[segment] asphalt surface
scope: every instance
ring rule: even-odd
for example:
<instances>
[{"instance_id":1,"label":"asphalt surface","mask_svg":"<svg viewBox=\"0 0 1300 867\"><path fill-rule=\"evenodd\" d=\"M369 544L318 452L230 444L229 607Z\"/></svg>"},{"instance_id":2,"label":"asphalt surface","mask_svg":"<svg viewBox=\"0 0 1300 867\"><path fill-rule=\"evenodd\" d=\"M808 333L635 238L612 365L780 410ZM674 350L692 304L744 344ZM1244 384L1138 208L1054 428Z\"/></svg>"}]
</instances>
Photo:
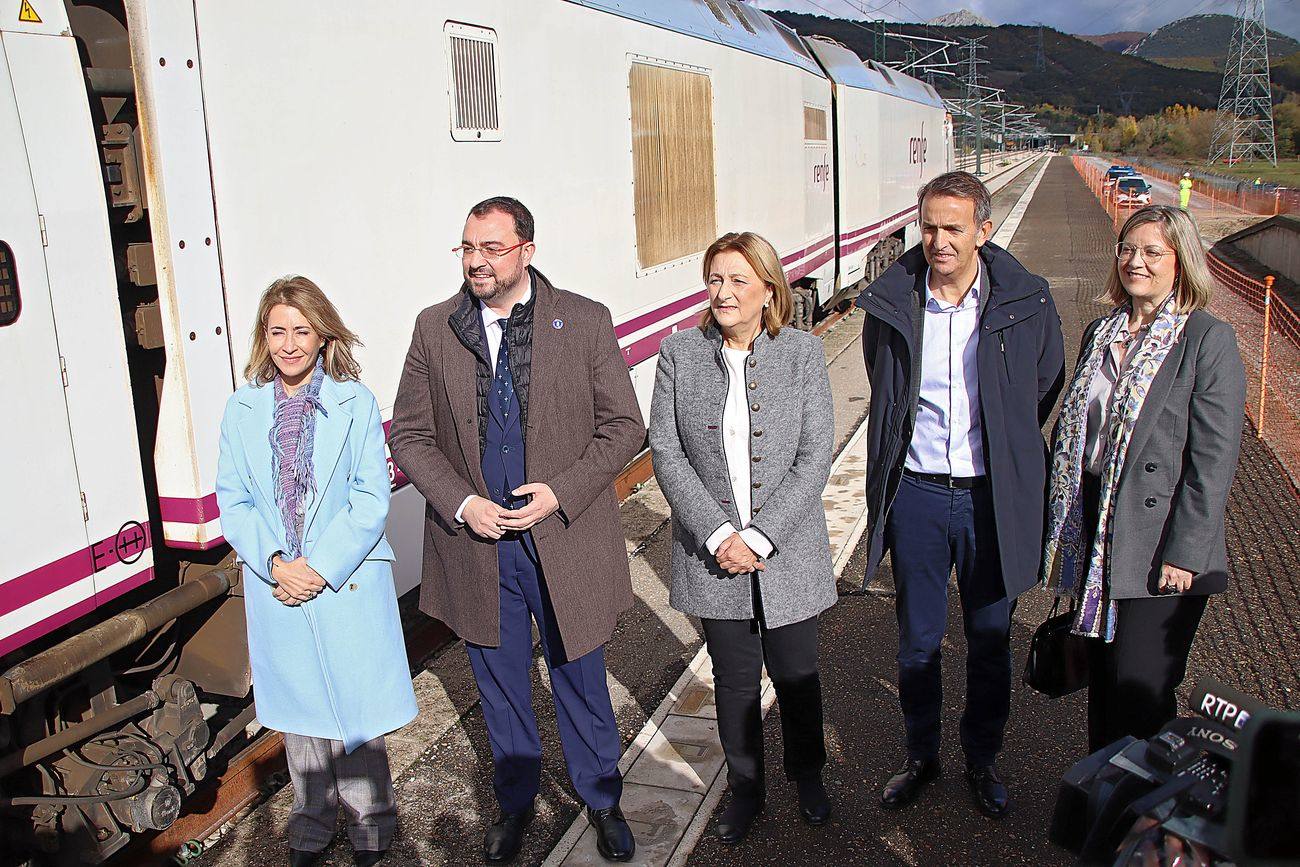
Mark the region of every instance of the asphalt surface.
<instances>
[{"instance_id":1,"label":"asphalt surface","mask_svg":"<svg viewBox=\"0 0 1300 867\"><path fill-rule=\"evenodd\" d=\"M707 832L688 861L694 864L1066 864L1070 859L1045 840L1059 776L1085 752L1085 706L1082 695L1052 701L1017 685L1001 766L1015 801L1011 815L997 823L974 812L964 782L956 731L965 692L960 612L953 594L945 652L944 773L920 802L896 814L877 808L880 787L902 757L895 663L896 626L887 567L871 594L845 596L821 620L822 670L830 762L825 777L836 811L828 826L811 830L798 819L793 789L781 776L778 719L766 720L769 782L768 811L744 845L726 850ZM1198 674L1211 674L1278 707L1297 707L1300 667L1291 651L1299 636L1300 502L1278 483L1278 468L1266 450L1248 434L1228 516L1228 538L1235 579L1231 591L1211 603L1193 653L1188 686ZM496 815L486 732L459 644L429 662L424 683L445 691L453 719L436 737L414 744L396 776L401 827L386 864L478 864L483 829ZM669 536L666 505L653 482L629 499L622 510L637 602L622 620L607 650L611 692L625 747L657 707L702 642L697 623L667 607ZM1084 325L1103 310L1094 299L1113 254L1109 220L1066 159L1052 160L1010 249L1027 267L1049 279L1063 320L1070 366ZM538 812L519 863L540 864L580 811L561 757L544 666L538 665L534 702L546 750ZM824 342L837 408L837 448L842 447L865 414L870 401L861 367L858 313L828 332ZM287 792L283 792L207 852L198 863L205 865L281 864L285 860L282 832ZM1047 598L1036 591L1020 599L1013 625L1014 659L1022 665L1029 637L1047 613ZM995 198L995 222L1001 220L1036 172L1028 169ZM351 849L341 836L321 863L349 864ZM844 575L862 574L865 553L859 548Z\"/></svg>"}]
</instances>

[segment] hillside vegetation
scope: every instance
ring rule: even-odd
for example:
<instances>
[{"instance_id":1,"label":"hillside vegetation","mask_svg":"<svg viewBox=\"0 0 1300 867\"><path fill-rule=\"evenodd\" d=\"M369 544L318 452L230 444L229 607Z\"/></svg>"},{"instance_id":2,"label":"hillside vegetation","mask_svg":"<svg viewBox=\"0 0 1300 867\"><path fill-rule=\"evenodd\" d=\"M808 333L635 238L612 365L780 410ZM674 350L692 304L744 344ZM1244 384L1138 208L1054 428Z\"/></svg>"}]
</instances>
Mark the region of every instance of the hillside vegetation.
<instances>
[{"instance_id":1,"label":"hillside vegetation","mask_svg":"<svg viewBox=\"0 0 1300 867\"><path fill-rule=\"evenodd\" d=\"M1218 14L1201 14L1180 19L1157 29L1128 49L1126 53L1168 66L1202 70L1222 70L1226 54L1230 44L1236 19L1230 15ZM1281 57L1300 51L1300 42L1276 31L1269 30L1269 51L1271 57Z\"/></svg>"},{"instance_id":2,"label":"hillside vegetation","mask_svg":"<svg viewBox=\"0 0 1300 867\"><path fill-rule=\"evenodd\" d=\"M1008 100L1041 109L1055 131L1074 131L1098 111L1116 116L1125 106L1119 91L1132 92L1127 113L1139 116L1157 113L1176 103L1202 108L1216 107L1222 80L1218 74L1169 68L1136 56L1115 53L1082 39L1048 28L1042 29L1046 70L1040 73L1034 69L1039 35L1037 26L1005 25L997 27L938 27L922 25L891 25L891 29L917 35L958 40L983 36L986 47L980 56L989 62L980 67L989 85L1005 88ZM771 13L804 35L820 34L844 43L865 59L872 56L872 32L859 22L788 12ZM941 75L934 82L944 96L961 97L961 85ZM888 40L886 61L899 66L906 58L898 40ZM949 58L956 61L961 55L959 49L949 48Z\"/></svg>"}]
</instances>

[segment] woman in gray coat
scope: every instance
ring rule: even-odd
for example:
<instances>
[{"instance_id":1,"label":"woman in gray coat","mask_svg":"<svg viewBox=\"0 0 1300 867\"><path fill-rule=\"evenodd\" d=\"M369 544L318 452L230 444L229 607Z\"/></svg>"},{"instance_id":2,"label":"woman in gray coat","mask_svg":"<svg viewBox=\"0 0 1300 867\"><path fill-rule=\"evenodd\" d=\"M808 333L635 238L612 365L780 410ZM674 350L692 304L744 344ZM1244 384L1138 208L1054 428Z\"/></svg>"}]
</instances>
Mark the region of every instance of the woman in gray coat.
<instances>
[{"instance_id":1,"label":"woman in gray coat","mask_svg":"<svg viewBox=\"0 0 1300 867\"><path fill-rule=\"evenodd\" d=\"M1175 690L1182 681L1190 649L1209 596L1226 590L1228 576L1224 520L1227 496L1237 466L1245 396L1244 370L1231 327L1205 311L1213 285L1196 227L1188 213L1170 206L1152 206L1135 212L1122 227L1105 295L1115 309L1086 328L1074 375L1055 427L1049 480L1048 531L1042 567L1056 594L1078 600L1073 632L1089 637L1089 744L1093 752L1126 735L1148 739L1176 714ZM1052 575L1058 551L1061 561L1059 573Z\"/></svg>"},{"instance_id":2,"label":"woman in gray coat","mask_svg":"<svg viewBox=\"0 0 1300 867\"><path fill-rule=\"evenodd\" d=\"M773 681L780 709L786 776L796 782L802 817L811 825L823 825L831 811L820 773L826 761L817 655L817 616L837 601L822 496L831 466L834 431L833 403L820 339L788 326L794 301L776 251L765 239L749 232L724 235L707 249L702 267L710 301L698 327L670 335L661 345L649 434L656 476L671 508L673 532L671 605L701 619L713 666L719 732L734 798L719 820L718 835L723 843L741 842L766 800L759 686L764 663Z\"/></svg>"}]
</instances>

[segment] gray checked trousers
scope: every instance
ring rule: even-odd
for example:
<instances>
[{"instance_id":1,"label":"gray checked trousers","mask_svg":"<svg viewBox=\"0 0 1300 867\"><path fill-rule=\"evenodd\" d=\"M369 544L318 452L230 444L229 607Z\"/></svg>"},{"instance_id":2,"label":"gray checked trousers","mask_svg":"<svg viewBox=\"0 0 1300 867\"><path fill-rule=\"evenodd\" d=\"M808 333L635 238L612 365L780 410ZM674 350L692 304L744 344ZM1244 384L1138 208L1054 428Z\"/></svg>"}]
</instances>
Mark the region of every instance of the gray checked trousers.
<instances>
[{"instance_id":1,"label":"gray checked trousers","mask_svg":"<svg viewBox=\"0 0 1300 867\"><path fill-rule=\"evenodd\" d=\"M379 736L345 755L342 741L285 733L283 737L294 794L293 805L288 821L288 841L290 848L310 852L323 851L334 837L339 805L344 808L348 819L347 831L354 850L379 851L388 849L395 831L397 810L391 773L384 738Z\"/></svg>"}]
</instances>

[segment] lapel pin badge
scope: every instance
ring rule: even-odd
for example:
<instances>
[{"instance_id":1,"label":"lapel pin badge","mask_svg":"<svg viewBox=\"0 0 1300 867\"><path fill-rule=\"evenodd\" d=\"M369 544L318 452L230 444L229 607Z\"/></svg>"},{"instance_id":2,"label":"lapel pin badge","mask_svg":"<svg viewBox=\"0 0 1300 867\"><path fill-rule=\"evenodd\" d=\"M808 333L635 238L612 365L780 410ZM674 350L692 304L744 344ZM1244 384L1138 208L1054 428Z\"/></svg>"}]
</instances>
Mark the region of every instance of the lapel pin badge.
<instances>
[{"instance_id":1,"label":"lapel pin badge","mask_svg":"<svg viewBox=\"0 0 1300 867\"><path fill-rule=\"evenodd\" d=\"M552 325L554 329L559 330L563 328L564 324L563 320L557 318L553 320Z\"/></svg>"}]
</instances>

